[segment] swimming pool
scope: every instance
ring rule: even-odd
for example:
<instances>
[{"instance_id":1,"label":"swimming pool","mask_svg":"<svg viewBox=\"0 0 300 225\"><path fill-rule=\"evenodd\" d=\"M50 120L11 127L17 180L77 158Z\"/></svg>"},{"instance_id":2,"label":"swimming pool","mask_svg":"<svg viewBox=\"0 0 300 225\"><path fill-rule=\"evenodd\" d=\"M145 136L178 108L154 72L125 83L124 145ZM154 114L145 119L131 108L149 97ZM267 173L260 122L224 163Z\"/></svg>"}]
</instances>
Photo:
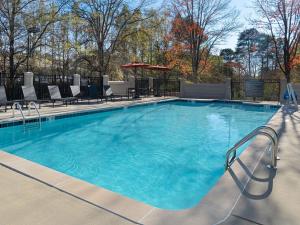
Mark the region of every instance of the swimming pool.
<instances>
[{"instance_id":1,"label":"swimming pool","mask_svg":"<svg viewBox=\"0 0 300 225\"><path fill-rule=\"evenodd\" d=\"M268 107L252 105L217 102L206 102L173 101L162 103L114 110L43 122L41 130L35 129L24 131L23 126L12 126L0 129L0 148L11 153L88 182L162 209L184 209L193 207L200 201L215 184L224 172L225 153L231 146L248 133L258 126L265 124L273 115L277 111L277 107Z\"/></svg>"}]
</instances>

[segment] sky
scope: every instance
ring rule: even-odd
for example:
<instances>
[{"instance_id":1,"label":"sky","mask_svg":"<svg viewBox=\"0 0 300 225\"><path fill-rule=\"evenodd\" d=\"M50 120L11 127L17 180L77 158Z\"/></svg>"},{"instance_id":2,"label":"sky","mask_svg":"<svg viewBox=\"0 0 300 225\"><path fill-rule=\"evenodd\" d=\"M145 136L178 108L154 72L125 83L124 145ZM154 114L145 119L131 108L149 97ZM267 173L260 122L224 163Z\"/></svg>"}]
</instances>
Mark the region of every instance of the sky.
<instances>
[{"instance_id":1,"label":"sky","mask_svg":"<svg viewBox=\"0 0 300 225\"><path fill-rule=\"evenodd\" d=\"M251 1L247 0L232 0L231 3L233 6L237 8L240 12L240 22L243 24L239 31L233 34L231 37L227 38L226 42L221 46L219 46L220 49L225 48L230 48L235 49L235 48L240 30L241 31L250 27L252 25L249 25L248 19L252 17L254 13L254 11L251 7Z\"/></svg>"}]
</instances>

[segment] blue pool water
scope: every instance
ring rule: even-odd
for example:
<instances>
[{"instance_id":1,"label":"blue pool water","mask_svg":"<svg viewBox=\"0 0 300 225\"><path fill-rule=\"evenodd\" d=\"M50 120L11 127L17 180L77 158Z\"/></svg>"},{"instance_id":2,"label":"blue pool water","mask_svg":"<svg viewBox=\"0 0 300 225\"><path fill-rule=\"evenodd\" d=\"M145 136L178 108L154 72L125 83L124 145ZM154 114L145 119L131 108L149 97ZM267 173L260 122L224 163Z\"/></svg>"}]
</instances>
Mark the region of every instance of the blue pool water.
<instances>
[{"instance_id":1,"label":"blue pool water","mask_svg":"<svg viewBox=\"0 0 300 225\"><path fill-rule=\"evenodd\" d=\"M0 128L0 148L8 152L41 164L48 167L129 197L163 209L182 209L194 207L207 193L224 173L224 163L226 151L241 138L258 126L265 124L275 112L276 108L216 102L212 103L198 103L179 101L135 107L43 122L41 131L37 129L24 132L23 126Z\"/></svg>"}]
</instances>

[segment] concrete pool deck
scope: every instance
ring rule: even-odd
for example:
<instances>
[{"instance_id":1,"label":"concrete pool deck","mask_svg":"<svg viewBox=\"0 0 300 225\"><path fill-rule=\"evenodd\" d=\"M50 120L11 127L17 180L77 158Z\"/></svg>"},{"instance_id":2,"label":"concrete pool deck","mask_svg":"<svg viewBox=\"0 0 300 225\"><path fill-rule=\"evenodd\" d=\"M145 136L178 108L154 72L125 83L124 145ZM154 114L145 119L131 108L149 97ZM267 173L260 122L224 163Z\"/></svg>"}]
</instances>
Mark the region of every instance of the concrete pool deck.
<instances>
[{"instance_id":1,"label":"concrete pool deck","mask_svg":"<svg viewBox=\"0 0 300 225\"><path fill-rule=\"evenodd\" d=\"M144 224L149 225L168 224L173 225L180 224L214 224L218 222L226 224L299 224L300 216L298 212L300 208L300 182L299 178L300 172L300 112L291 114L281 110L273 118L269 124L279 132L280 136L279 146L280 150L279 155L281 159L278 163L278 171L266 169L266 165L269 161L269 155L261 151L252 151L264 148L267 140L261 137L257 138L234 164L231 170L225 174L207 196L195 208L178 211L163 210L126 198L84 182L4 152L0 152L0 202L6 207L0 207L0 221L4 224L117 224ZM132 102L114 102L96 105L60 107L54 109L46 107L42 113L47 115L82 110L87 108L92 109L105 107L122 106L132 104ZM152 101L155 99L146 99L140 102ZM11 119L1 113L3 119ZM6 114L11 116L11 111Z\"/></svg>"}]
</instances>

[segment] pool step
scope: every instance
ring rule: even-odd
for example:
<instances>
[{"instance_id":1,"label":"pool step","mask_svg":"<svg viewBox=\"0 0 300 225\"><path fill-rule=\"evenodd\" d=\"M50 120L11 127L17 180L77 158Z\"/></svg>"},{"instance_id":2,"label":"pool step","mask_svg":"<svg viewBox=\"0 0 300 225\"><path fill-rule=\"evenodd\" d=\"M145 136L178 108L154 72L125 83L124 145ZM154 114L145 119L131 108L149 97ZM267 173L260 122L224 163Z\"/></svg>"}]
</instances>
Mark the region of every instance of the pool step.
<instances>
[{"instance_id":1,"label":"pool step","mask_svg":"<svg viewBox=\"0 0 300 225\"><path fill-rule=\"evenodd\" d=\"M32 130L41 129L41 124L38 120L37 122L33 122L27 123L24 124L24 132L27 132Z\"/></svg>"}]
</instances>

